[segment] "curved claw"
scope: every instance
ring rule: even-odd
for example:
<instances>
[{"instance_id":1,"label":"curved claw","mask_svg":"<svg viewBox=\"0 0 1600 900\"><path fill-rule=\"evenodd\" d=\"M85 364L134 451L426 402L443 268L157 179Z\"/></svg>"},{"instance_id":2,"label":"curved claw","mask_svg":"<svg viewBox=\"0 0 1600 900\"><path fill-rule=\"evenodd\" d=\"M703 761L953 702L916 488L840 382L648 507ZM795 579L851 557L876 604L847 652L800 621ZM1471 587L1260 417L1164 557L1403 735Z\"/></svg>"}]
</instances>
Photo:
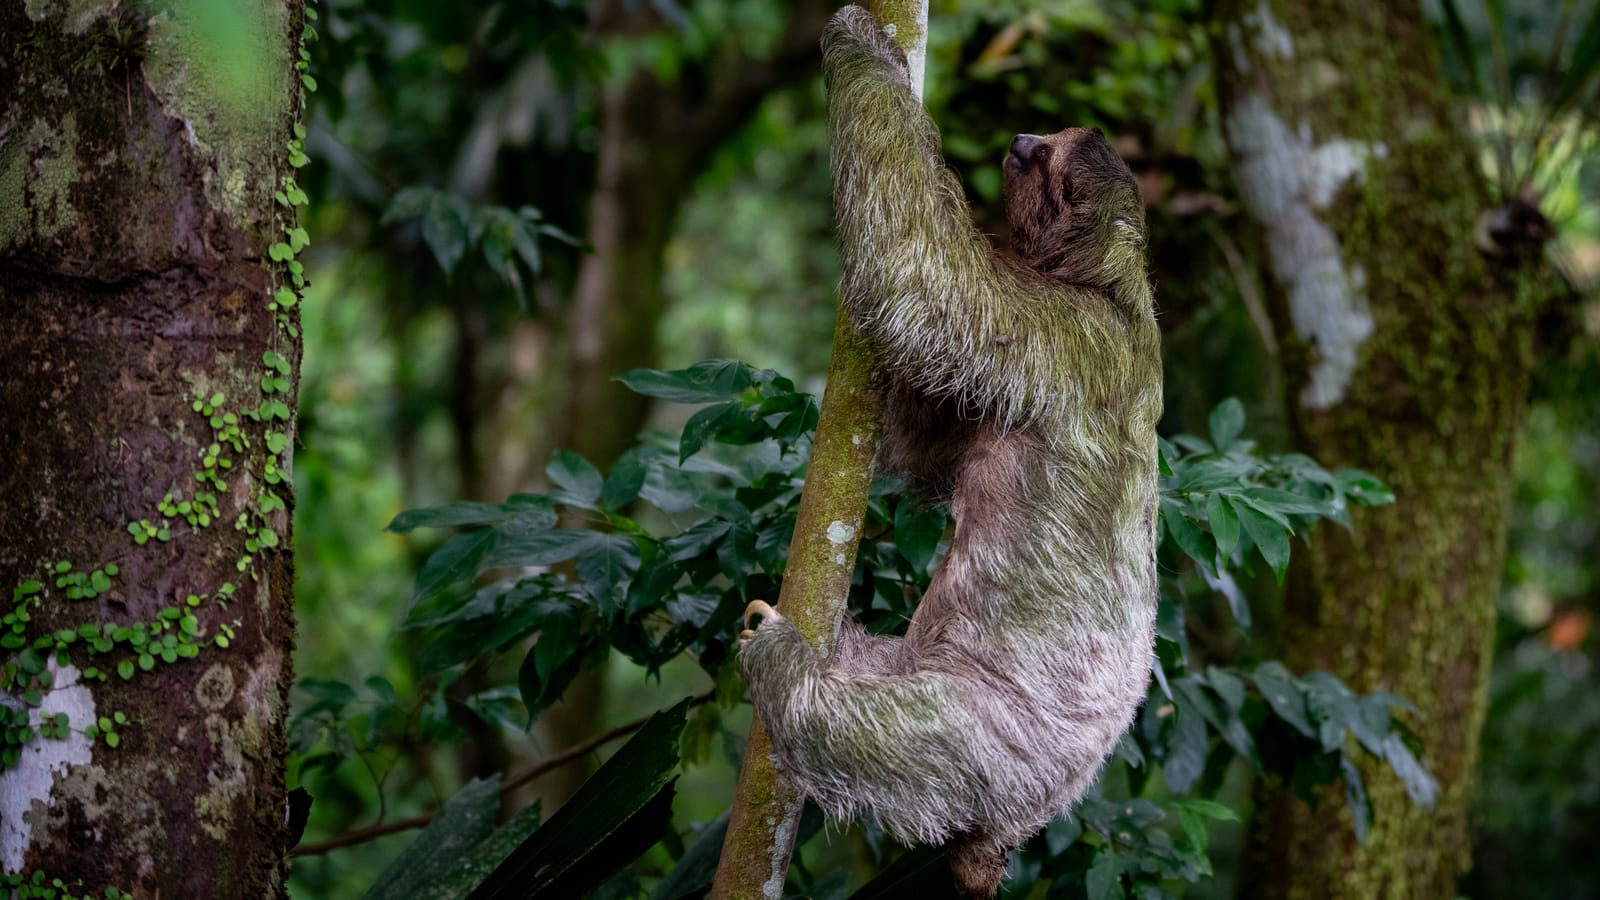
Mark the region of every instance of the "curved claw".
<instances>
[{"instance_id":1,"label":"curved claw","mask_svg":"<svg viewBox=\"0 0 1600 900\"><path fill-rule=\"evenodd\" d=\"M747 606L744 617L745 631L751 634L763 623L767 621L778 621L783 618L772 606L761 600L753 600ZM741 635L742 640L745 635Z\"/></svg>"}]
</instances>

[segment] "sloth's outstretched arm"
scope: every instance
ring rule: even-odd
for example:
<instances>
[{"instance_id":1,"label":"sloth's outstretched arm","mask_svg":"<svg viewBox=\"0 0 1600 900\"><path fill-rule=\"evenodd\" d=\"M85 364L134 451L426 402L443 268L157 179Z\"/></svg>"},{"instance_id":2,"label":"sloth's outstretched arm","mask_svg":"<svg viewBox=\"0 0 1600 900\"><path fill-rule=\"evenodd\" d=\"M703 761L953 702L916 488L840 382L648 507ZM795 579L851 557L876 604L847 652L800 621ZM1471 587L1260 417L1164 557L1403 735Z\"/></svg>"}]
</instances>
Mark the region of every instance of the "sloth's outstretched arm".
<instances>
[{"instance_id":1,"label":"sloth's outstretched arm","mask_svg":"<svg viewBox=\"0 0 1600 900\"><path fill-rule=\"evenodd\" d=\"M836 221L844 274L841 301L883 356L880 364L933 394L958 398L974 412L1010 425L1038 414L1045 404L1073 396L1072 363L1126 342L1107 331L1094 292L1046 283L996 260L987 241L976 231L956 177L942 163L938 130L909 89L903 57L869 12L848 6L836 14L823 39L831 139Z\"/></svg>"}]
</instances>

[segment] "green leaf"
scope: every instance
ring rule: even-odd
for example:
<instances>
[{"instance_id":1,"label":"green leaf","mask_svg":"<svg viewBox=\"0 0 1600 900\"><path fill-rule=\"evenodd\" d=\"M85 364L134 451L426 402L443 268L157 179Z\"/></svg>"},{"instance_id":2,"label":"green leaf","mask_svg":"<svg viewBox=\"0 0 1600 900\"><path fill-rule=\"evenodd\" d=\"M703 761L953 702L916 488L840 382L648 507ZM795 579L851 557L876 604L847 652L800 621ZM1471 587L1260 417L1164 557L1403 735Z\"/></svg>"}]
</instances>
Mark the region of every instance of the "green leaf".
<instances>
[{"instance_id":1,"label":"green leaf","mask_svg":"<svg viewBox=\"0 0 1600 900\"><path fill-rule=\"evenodd\" d=\"M1236 398L1229 397L1212 410L1208 419L1208 429L1217 452L1224 452L1236 441L1244 426L1245 414L1243 404Z\"/></svg>"},{"instance_id":2,"label":"green leaf","mask_svg":"<svg viewBox=\"0 0 1600 900\"><path fill-rule=\"evenodd\" d=\"M500 800L500 778L498 774L486 779L474 779L450 797L427 827L384 871L364 896L367 900L409 900L420 897L456 898L480 881L485 871L476 872L477 878L449 893L436 893L436 886L447 879L455 883L466 873L461 865L466 854L493 833Z\"/></svg>"},{"instance_id":3,"label":"green leaf","mask_svg":"<svg viewBox=\"0 0 1600 900\"><path fill-rule=\"evenodd\" d=\"M468 587L478 571L478 565L494 546L499 533L491 529L479 529L454 535L429 557L417 577L409 605L411 610L426 605L450 592Z\"/></svg>"},{"instance_id":4,"label":"green leaf","mask_svg":"<svg viewBox=\"0 0 1600 900\"><path fill-rule=\"evenodd\" d=\"M1287 528L1244 502L1235 502L1229 497L1230 504L1236 513L1244 529L1281 582L1285 573L1290 554Z\"/></svg>"},{"instance_id":5,"label":"green leaf","mask_svg":"<svg viewBox=\"0 0 1600 900\"><path fill-rule=\"evenodd\" d=\"M1430 773L1416 758L1399 733L1391 732L1384 740L1383 755L1401 781L1412 801L1421 807L1432 808L1437 802L1438 784Z\"/></svg>"},{"instance_id":6,"label":"green leaf","mask_svg":"<svg viewBox=\"0 0 1600 900\"><path fill-rule=\"evenodd\" d=\"M720 539L725 535L732 526L728 520L713 518L703 520L662 542L662 549L669 561L681 562L693 559L705 553Z\"/></svg>"},{"instance_id":7,"label":"green leaf","mask_svg":"<svg viewBox=\"0 0 1600 900\"><path fill-rule=\"evenodd\" d=\"M1207 497L1206 508L1207 521L1218 549L1224 560L1230 559L1239 541L1240 523L1237 515L1221 493L1213 492Z\"/></svg>"},{"instance_id":8,"label":"green leaf","mask_svg":"<svg viewBox=\"0 0 1600 900\"><path fill-rule=\"evenodd\" d=\"M1280 662L1270 661L1259 665L1251 676L1275 714L1308 738L1316 739L1318 735L1317 729L1311 724L1303 692Z\"/></svg>"},{"instance_id":9,"label":"green leaf","mask_svg":"<svg viewBox=\"0 0 1600 900\"><path fill-rule=\"evenodd\" d=\"M1348 499L1361 505L1376 506L1391 504L1395 501L1395 496L1390 488L1378 478L1360 470L1343 470L1334 475L1340 489Z\"/></svg>"},{"instance_id":10,"label":"green leaf","mask_svg":"<svg viewBox=\"0 0 1600 900\"><path fill-rule=\"evenodd\" d=\"M1600 70L1600 6L1595 6L1579 37L1561 83L1551 96L1548 114L1552 119L1561 117L1571 105L1576 103L1594 82L1596 75Z\"/></svg>"},{"instance_id":11,"label":"green leaf","mask_svg":"<svg viewBox=\"0 0 1600 900\"><path fill-rule=\"evenodd\" d=\"M605 534L588 543L577 556L576 567L579 576L584 580L587 593L595 599L601 616L608 617L615 612L625 593L629 581L638 570L640 563L639 548L631 538L615 534Z\"/></svg>"},{"instance_id":12,"label":"green leaf","mask_svg":"<svg viewBox=\"0 0 1600 900\"><path fill-rule=\"evenodd\" d=\"M922 900L943 900L957 896L954 890L948 860L938 848L920 845L902 856L850 896L850 900L901 900L913 897Z\"/></svg>"},{"instance_id":13,"label":"green leaf","mask_svg":"<svg viewBox=\"0 0 1600 900\"><path fill-rule=\"evenodd\" d=\"M918 509L913 503L904 501L896 506L894 521L894 541L900 553L918 573L929 571L947 523L947 514L941 509Z\"/></svg>"},{"instance_id":14,"label":"green leaf","mask_svg":"<svg viewBox=\"0 0 1600 900\"><path fill-rule=\"evenodd\" d=\"M1120 879L1121 866L1119 860L1111 850L1103 847L1097 852L1094 863L1087 872L1085 876L1086 893L1088 900L1122 900L1124 893Z\"/></svg>"},{"instance_id":15,"label":"green leaf","mask_svg":"<svg viewBox=\"0 0 1600 900\"><path fill-rule=\"evenodd\" d=\"M1161 518L1167 530L1182 551L1191 558L1206 572L1214 572L1216 563L1216 549L1212 536L1203 531L1186 517L1177 503L1163 496L1160 504Z\"/></svg>"},{"instance_id":16,"label":"green leaf","mask_svg":"<svg viewBox=\"0 0 1600 900\"><path fill-rule=\"evenodd\" d=\"M673 774L680 764L679 738L684 729L689 702L685 700L670 709L656 714L564 804L548 822L515 848L468 898L475 900L502 898L537 900L579 897L657 842L670 822Z\"/></svg>"},{"instance_id":17,"label":"green leaf","mask_svg":"<svg viewBox=\"0 0 1600 900\"><path fill-rule=\"evenodd\" d=\"M1201 798L1190 798L1178 801L1180 809L1187 810L1207 818L1223 821L1239 822L1241 819L1237 812L1230 807L1214 801Z\"/></svg>"},{"instance_id":18,"label":"green leaf","mask_svg":"<svg viewBox=\"0 0 1600 900\"><path fill-rule=\"evenodd\" d=\"M688 900L702 897L711 884L718 864L728 825L729 813L725 811L721 816L705 825L697 837L649 895L648 900ZM942 862L942 855L936 853L934 857Z\"/></svg>"},{"instance_id":19,"label":"green leaf","mask_svg":"<svg viewBox=\"0 0 1600 900\"><path fill-rule=\"evenodd\" d=\"M387 526L387 530L396 533L406 533L418 528L440 528L467 525L481 525L498 523L509 517L507 512L501 505L469 501L465 501L443 506L407 510L397 515Z\"/></svg>"},{"instance_id":20,"label":"green leaf","mask_svg":"<svg viewBox=\"0 0 1600 900\"><path fill-rule=\"evenodd\" d=\"M744 363L734 360L715 359L700 362L686 369L666 371L651 369L633 369L615 379L636 393L670 401L690 404L716 402L740 396L752 383L751 371Z\"/></svg>"},{"instance_id":21,"label":"green leaf","mask_svg":"<svg viewBox=\"0 0 1600 900\"><path fill-rule=\"evenodd\" d=\"M500 541L482 563L484 568L545 566L572 559L591 543L603 538L598 532L576 529L552 529L519 534L503 533Z\"/></svg>"},{"instance_id":22,"label":"green leaf","mask_svg":"<svg viewBox=\"0 0 1600 900\"><path fill-rule=\"evenodd\" d=\"M1200 710L1188 702L1188 696L1180 689L1176 694L1178 705L1178 717L1175 730L1162 769L1163 776L1169 786L1176 794L1188 794L1204 771L1209 745L1207 729Z\"/></svg>"},{"instance_id":23,"label":"green leaf","mask_svg":"<svg viewBox=\"0 0 1600 900\"><path fill-rule=\"evenodd\" d=\"M1374 811L1370 803L1364 781L1358 769L1346 755L1340 754L1340 766L1345 784L1347 805L1351 812L1355 834L1359 843L1364 843L1374 819Z\"/></svg>"},{"instance_id":24,"label":"green leaf","mask_svg":"<svg viewBox=\"0 0 1600 900\"><path fill-rule=\"evenodd\" d=\"M678 458L680 463L688 459L700 450L704 444L732 424L745 423L743 403L736 401L729 401L704 408L696 412L685 425L681 433Z\"/></svg>"},{"instance_id":25,"label":"green leaf","mask_svg":"<svg viewBox=\"0 0 1600 900\"><path fill-rule=\"evenodd\" d=\"M579 454L565 450L557 450L544 471L551 482L562 488L579 500L591 504L599 499L603 488L603 480L597 469Z\"/></svg>"},{"instance_id":26,"label":"green leaf","mask_svg":"<svg viewBox=\"0 0 1600 900\"><path fill-rule=\"evenodd\" d=\"M619 459L612 467L605 481L600 498L602 504L606 509L617 511L628 505L638 496L648 474L648 467L635 456L630 455Z\"/></svg>"}]
</instances>

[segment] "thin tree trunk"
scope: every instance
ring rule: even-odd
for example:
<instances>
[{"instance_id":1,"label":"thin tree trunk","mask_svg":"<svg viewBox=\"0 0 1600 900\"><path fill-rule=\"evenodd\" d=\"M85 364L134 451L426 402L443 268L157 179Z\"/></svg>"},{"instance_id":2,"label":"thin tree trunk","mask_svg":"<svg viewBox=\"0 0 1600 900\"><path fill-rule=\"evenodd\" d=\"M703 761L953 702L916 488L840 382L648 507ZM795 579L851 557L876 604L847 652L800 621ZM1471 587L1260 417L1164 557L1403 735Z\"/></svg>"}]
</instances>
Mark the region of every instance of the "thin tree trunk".
<instances>
[{"instance_id":1,"label":"thin tree trunk","mask_svg":"<svg viewBox=\"0 0 1600 900\"><path fill-rule=\"evenodd\" d=\"M284 732L293 634L288 477L299 339L285 259L295 214L274 196L289 175L301 85L294 65L304 9L298 1L227 6L228 16L186 1L161 5L28 3L0 2L0 355L0 444L8 455L0 476L0 600L0 718L24 719L43 734L0 729L0 873L60 879L71 894L100 896L111 887L136 897L272 897L284 895Z\"/></svg>"},{"instance_id":2,"label":"thin tree trunk","mask_svg":"<svg viewBox=\"0 0 1600 900\"><path fill-rule=\"evenodd\" d=\"M1247 897L1450 898L1469 852L1465 803L1476 760L1512 477L1512 454L1532 362L1532 292L1511 289L1513 272L1497 271L1474 246L1473 226L1488 204L1474 145L1459 131L1423 12L1414 3L1382 6L1336 0L1301 3L1230 0L1221 4L1216 58L1227 134L1243 204L1264 232L1277 295L1276 324L1288 373L1290 419L1300 448L1329 466L1365 468L1391 484L1398 502L1357 516L1354 533L1325 526L1296 558L1286 593L1284 659L1296 670L1330 669L1360 691L1389 690L1415 701L1424 760L1440 784L1437 808L1414 804L1386 766L1363 767L1377 821L1364 845L1358 845L1341 792L1330 792L1314 811L1280 786L1263 788L1243 883Z\"/></svg>"},{"instance_id":3,"label":"thin tree trunk","mask_svg":"<svg viewBox=\"0 0 1600 900\"><path fill-rule=\"evenodd\" d=\"M880 405L871 388L872 354L841 308L835 330L831 361L818 425L778 605L789 620L826 656L836 639L844 614L865 514L879 432ZM776 773L769 734L758 717L753 720L711 896L715 900L782 896L805 798ZM921 97L928 16L927 0L878 0L870 6L880 22L895 27L897 44L908 54L913 90Z\"/></svg>"}]
</instances>

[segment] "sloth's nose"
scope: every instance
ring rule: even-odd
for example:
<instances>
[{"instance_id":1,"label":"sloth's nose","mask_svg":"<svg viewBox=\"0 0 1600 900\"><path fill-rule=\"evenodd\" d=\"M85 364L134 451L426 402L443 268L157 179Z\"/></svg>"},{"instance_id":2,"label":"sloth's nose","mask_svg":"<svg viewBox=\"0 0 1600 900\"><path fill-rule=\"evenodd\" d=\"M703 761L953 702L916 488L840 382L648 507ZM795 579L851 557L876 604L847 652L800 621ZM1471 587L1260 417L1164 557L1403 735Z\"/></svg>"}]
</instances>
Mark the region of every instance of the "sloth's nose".
<instances>
[{"instance_id":1,"label":"sloth's nose","mask_svg":"<svg viewBox=\"0 0 1600 900\"><path fill-rule=\"evenodd\" d=\"M1010 144L1010 152L1022 162L1026 163L1030 160L1035 150L1044 140L1038 136L1029 134L1017 134Z\"/></svg>"}]
</instances>

